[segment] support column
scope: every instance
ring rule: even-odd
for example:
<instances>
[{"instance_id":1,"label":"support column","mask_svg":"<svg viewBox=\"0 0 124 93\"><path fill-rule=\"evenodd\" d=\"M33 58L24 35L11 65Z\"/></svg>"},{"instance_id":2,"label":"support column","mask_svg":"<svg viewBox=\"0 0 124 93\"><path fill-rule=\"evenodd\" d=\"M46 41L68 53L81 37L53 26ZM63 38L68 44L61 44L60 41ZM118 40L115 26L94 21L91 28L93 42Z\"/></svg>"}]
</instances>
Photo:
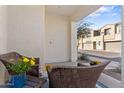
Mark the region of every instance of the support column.
<instances>
[{"instance_id":1,"label":"support column","mask_svg":"<svg viewBox=\"0 0 124 93\"><path fill-rule=\"evenodd\" d=\"M120 44L122 44L121 57L121 77L123 88L124 86L124 6L122 6L122 32L121 30L122 39L121 37L122 43Z\"/></svg>"},{"instance_id":2,"label":"support column","mask_svg":"<svg viewBox=\"0 0 124 93\"><path fill-rule=\"evenodd\" d=\"M77 36L76 23L73 21L71 21L71 60L72 62L76 62L77 60Z\"/></svg>"},{"instance_id":3,"label":"support column","mask_svg":"<svg viewBox=\"0 0 124 93\"><path fill-rule=\"evenodd\" d=\"M121 79L123 87L124 85L124 6L122 6L122 29L121 33L122 37L121 35L122 39L121 37L122 42L121 45L122 43L121 53L122 57L121 55Z\"/></svg>"},{"instance_id":4,"label":"support column","mask_svg":"<svg viewBox=\"0 0 124 93\"><path fill-rule=\"evenodd\" d=\"M46 54L45 47L45 39L46 39L45 35L46 37L45 32L45 6L41 6L42 8L41 7L42 11L41 9L42 13L41 12L42 16L41 19L42 17L42 24L41 37L41 51L40 64L40 71L41 75L39 76L46 76L46 71L44 71L45 65L44 66L45 62L45 52Z\"/></svg>"}]
</instances>

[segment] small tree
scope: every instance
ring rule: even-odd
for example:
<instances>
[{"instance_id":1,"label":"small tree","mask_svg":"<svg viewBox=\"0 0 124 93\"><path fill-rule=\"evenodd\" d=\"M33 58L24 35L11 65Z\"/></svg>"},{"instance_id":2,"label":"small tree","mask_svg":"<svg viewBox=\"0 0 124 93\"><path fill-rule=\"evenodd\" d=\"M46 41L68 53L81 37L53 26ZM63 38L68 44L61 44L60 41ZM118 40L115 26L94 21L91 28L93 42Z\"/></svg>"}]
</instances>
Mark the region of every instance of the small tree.
<instances>
[{"instance_id":1,"label":"small tree","mask_svg":"<svg viewBox=\"0 0 124 93\"><path fill-rule=\"evenodd\" d=\"M80 38L82 38L82 42L84 37L88 37L89 36L91 32L90 33L91 30L90 25L91 27L91 23L87 22L82 22L84 23L81 23L77 29L77 36L78 42L77 49L79 46L79 42Z\"/></svg>"}]
</instances>

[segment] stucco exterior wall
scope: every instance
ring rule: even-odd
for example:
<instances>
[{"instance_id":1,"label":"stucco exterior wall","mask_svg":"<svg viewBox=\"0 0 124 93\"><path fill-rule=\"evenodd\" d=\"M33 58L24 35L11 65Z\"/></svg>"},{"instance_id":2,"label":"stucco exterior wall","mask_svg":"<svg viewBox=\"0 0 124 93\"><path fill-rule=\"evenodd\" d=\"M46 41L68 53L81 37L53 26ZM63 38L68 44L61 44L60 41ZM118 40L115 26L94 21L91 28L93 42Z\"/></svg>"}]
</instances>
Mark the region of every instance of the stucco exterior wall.
<instances>
[{"instance_id":1,"label":"stucco exterior wall","mask_svg":"<svg viewBox=\"0 0 124 93\"><path fill-rule=\"evenodd\" d=\"M84 50L93 50L93 42L96 42L96 49L99 50L103 50L103 36L94 36L96 37L92 37L84 38L83 40ZM100 40L100 45L99 43Z\"/></svg>"},{"instance_id":2,"label":"stucco exterior wall","mask_svg":"<svg viewBox=\"0 0 124 93\"><path fill-rule=\"evenodd\" d=\"M93 44L84 44L84 50L93 50Z\"/></svg>"},{"instance_id":3,"label":"stucco exterior wall","mask_svg":"<svg viewBox=\"0 0 124 93\"><path fill-rule=\"evenodd\" d=\"M96 44L96 49L99 50L103 50L103 36L94 36L96 37L92 37L92 42L94 42L95 40Z\"/></svg>"},{"instance_id":4,"label":"stucco exterior wall","mask_svg":"<svg viewBox=\"0 0 124 93\"><path fill-rule=\"evenodd\" d=\"M7 48L7 7L5 6L0 5L0 54L2 54L6 52Z\"/></svg>"},{"instance_id":5,"label":"stucco exterior wall","mask_svg":"<svg viewBox=\"0 0 124 93\"><path fill-rule=\"evenodd\" d=\"M46 28L46 32L45 30L46 34L46 58L45 58L46 60L45 61L46 63L59 62L69 61L70 59L70 45L71 47L70 42L71 42L70 39L70 29L69 18L64 16L57 15L51 14L46 13L46 19L45 17L46 23L45 22L46 26L45 24Z\"/></svg>"},{"instance_id":6,"label":"stucco exterior wall","mask_svg":"<svg viewBox=\"0 0 124 93\"><path fill-rule=\"evenodd\" d=\"M16 51L22 54L22 55L34 57L38 57L42 60L39 62L43 63L44 53L44 30L44 14L45 16L44 6L29 6L25 5L23 6L7 6L8 20L7 42L7 46L8 52L11 51Z\"/></svg>"},{"instance_id":7,"label":"stucco exterior wall","mask_svg":"<svg viewBox=\"0 0 124 93\"><path fill-rule=\"evenodd\" d=\"M102 35L104 35L104 39L104 41L114 40L115 36L115 25L111 24L113 25L108 25L104 26L101 30ZM110 28L111 29L110 34L111 35L105 35L104 34L105 29L107 29Z\"/></svg>"},{"instance_id":8,"label":"stucco exterior wall","mask_svg":"<svg viewBox=\"0 0 124 93\"><path fill-rule=\"evenodd\" d=\"M121 40L122 39L121 34L121 33L115 35L115 40Z\"/></svg>"},{"instance_id":9,"label":"stucco exterior wall","mask_svg":"<svg viewBox=\"0 0 124 93\"><path fill-rule=\"evenodd\" d=\"M83 38L83 49L86 50L92 50L93 49L92 38L93 37L89 37L87 38Z\"/></svg>"},{"instance_id":10,"label":"stucco exterior wall","mask_svg":"<svg viewBox=\"0 0 124 93\"><path fill-rule=\"evenodd\" d=\"M79 44L78 47L78 49L82 49L83 46L82 45L83 41L82 38L80 38L77 43Z\"/></svg>"}]
</instances>

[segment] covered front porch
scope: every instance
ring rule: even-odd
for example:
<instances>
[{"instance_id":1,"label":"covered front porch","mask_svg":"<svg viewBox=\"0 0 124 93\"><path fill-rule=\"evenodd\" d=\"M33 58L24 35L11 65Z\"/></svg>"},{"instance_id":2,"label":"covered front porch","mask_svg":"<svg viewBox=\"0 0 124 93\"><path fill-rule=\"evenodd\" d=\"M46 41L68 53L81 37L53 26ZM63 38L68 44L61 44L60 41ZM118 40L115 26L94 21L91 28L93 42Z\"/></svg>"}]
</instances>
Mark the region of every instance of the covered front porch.
<instances>
[{"instance_id":1,"label":"covered front porch","mask_svg":"<svg viewBox=\"0 0 124 93\"><path fill-rule=\"evenodd\" d=\"M66 5L53 5L48 6L50 5L47 6L0 6L0 12L2 15L0 19L2 19L2 23L0 20L0 22L2 25L0 28L2 29L0 32L4 36L0 40L2 47L0 44L0 54L3 54L8 52L15 51L19 52L21 54L28 56L39 57L40 59L40 73L45 77L47 72L43 70L44 66L44 64L49 63L50 64L68 66L75 66L76 63L77 65L77 35L76 22L77 22L81 19L82 19L91 13L95 11L101 7L102 6L96 5ZM103 74L102 74L99 80L102 81L111 79L107 76ZM120 80L119 83L121 85L124 80L122 78L122 82ZM122 76L123 78L123 70L122 72ZM116 87L120 87L120 85L119 86L114 86ZM114 87L112 86L106 86L109 87ZM111 83L113 82L112 80ZM116 82L115 85L117 84Z\"/></svg>"}]
</instances>

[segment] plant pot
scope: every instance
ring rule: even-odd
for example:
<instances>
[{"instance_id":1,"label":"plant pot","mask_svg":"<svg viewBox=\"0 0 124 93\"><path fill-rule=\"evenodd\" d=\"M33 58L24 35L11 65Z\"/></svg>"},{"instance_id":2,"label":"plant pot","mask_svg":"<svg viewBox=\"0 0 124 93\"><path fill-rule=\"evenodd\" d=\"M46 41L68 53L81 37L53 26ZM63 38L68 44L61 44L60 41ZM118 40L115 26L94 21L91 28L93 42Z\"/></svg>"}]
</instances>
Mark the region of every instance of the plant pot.
<instances>
[{"instance_id":1,"label":"plant pot","mask_svg":"<svg viewBox=\"0 0 124 93\"><path fill-rule=\"evenodd\" d=\"M15 88L20 88L24 87L24 86L26 82L26 74L24 73L25 74L12 75L10 79L10 87Z\"/></svg>"}]
</instances>

